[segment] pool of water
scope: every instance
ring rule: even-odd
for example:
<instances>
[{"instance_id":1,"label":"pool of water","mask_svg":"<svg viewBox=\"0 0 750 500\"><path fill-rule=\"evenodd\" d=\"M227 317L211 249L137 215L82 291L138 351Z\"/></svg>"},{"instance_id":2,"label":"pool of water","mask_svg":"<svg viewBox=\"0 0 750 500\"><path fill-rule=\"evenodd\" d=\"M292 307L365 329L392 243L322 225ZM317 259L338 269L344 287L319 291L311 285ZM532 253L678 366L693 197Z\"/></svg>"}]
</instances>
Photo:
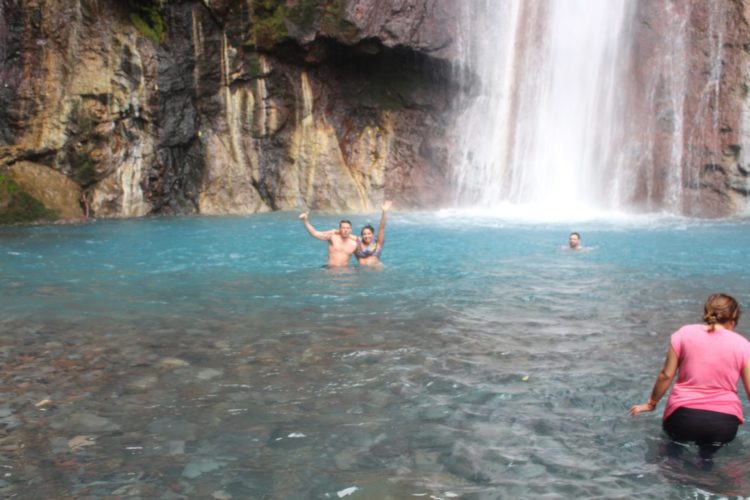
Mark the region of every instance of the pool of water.
<instances>
[{"instance_id":1,"label":"pool of water","mask_svg":"<svg viewBox=\"0 0 750 500\"><path fill-rule=\"evenodd\" d=\"M120 497L167 498L526 498L530 497L693 498L750 495L746 429L709 464L701 463L693 449L672 450L660 432L660 412L630 419L627 408L646 399L666 351L669 335L682 324L699 321L707 295L723 290L750 307L750 220L698 221L669 218L563 223L517 222L464 212L393 214L389 221L383 270L324 270L326 245L309 237L294 214L103 221L80 225L0 228L0 496L7 498ZM562 250L570 230L580 230L587 253ZM314 214L311 220L319 228L334 227L337 218ZM353 216L355 228L378 217Z\"/></svg>"}]
</instances>

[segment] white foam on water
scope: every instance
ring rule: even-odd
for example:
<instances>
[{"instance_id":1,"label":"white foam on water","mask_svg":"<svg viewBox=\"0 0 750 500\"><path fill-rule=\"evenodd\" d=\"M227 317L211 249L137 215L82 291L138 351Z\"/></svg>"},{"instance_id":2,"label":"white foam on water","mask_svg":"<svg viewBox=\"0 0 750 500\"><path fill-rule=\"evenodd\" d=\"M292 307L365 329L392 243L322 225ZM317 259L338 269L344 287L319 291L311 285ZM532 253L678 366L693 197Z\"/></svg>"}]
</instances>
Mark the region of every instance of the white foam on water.
<instances>
[{"instance_id":1,"label":"white foam on water","mask_svg":"<svg viewBox=\"0 0 750 500\"><path fill-rule=\"evenodd\" d=\"M626 230L635 228L646 229L655 229L666 228L676 230L683 230L705 224L712 225L719 223L733 223L734 219L718 220L690 218L666 212L636 214L617 210L597 210L581 205L574 206L554 211L551 207L528 204L516 204L505 202L488 207L447 208L431 212L416 212L392 216L392 222L404 226L443 226L447 228L456 228L466 226L497 228L504 228L518 226L564 226L576 231L576 225L605 225L614 230Z\"/></svg>"},{"instance_id":2,"label":"white foam on water","mask_svg":"<svg viewBox=\"0 0 750 500\"><path fill-rule=\"evenodd\" d=\"M352 495L354 493L359 490L359 488L355 486L338 491L336 495L340 498L344 498L344 497Z\"/></svg>"}]
</instances>

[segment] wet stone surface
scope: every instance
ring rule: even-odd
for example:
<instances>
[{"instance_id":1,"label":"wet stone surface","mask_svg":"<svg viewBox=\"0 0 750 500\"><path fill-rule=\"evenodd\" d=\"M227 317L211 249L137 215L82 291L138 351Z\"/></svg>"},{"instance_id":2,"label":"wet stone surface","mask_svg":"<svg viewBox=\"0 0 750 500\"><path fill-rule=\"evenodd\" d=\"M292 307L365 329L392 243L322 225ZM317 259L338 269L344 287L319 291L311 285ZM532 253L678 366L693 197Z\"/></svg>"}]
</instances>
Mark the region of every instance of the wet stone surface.
<instances>
[{"instance_id":1,"label":"wet stone surface","mask_svg":"<svg viewBox=\"0 0 750 500\"><path fill-rule=\"evenodd\" d=\"M388 264L379 272L329 273L308 263L324 254L315 241L303 248L298 245L299 221L283 214L266 218L127 221L75 228L0 229L0 267L0 298L0 498L400 499L405 498L693 498L699 490L734 498L750 491L744 431L717 458L711 472L701 469L689 448L679 458L665 453L657 413L635 420L627 416L628 405L645 397L662 360L670 328L665 326L665 310L676 325L695 320L706 294L720 279L726 290L737 290L742 304L750 302L745 248L750 247L748 224L669 224L666 230L599 226L599 249L581 255L560 251L556 238L569 228L500 227L403 216L396 221ZM737 241L737 249L714 242ZM434 242L426 249L423 232Z\"/></svg>"},{"instance_id":2,"label":"wet stone surface","mask_svg":"<svg viewBox=\"0 0 750 500\"><path fill-rule=\"evenodd\" d=\"M15 334L25 326L6 322L2 325L3 385L4 402L0 407L1 496L22 498L31 490L35 497L246 498L281 498L307 491L311 495L337 494L330 473L347 475L365 469L400 470L409 477L412 465L437 470L439 452L403 459L411 454L408 444L393 436L388 414L398 404L387 387L366 387L378 379L370 360L384 355L382 348L366 356L355 355L362 342L350 338L357 346L314 346L309 340L287 342L247 341L246 330L240 324L223 339L213 340L210 330L203 330L198 342L173 337L170 342L152 342L152 333L130 325L109 325L105 331L93 321L40 327L20 338ZM300 356L293 364L284 361L298 352Z\"/></svg>"}]
</instances>

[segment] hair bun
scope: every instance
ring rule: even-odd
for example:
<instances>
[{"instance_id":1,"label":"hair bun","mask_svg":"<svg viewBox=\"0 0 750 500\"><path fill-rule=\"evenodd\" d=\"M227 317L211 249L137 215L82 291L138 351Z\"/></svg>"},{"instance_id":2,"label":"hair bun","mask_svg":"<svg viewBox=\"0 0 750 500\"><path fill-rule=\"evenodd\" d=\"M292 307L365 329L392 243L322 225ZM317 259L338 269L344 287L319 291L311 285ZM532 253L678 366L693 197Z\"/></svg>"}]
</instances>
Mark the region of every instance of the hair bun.
<instances>
[{"instance_id":1,"label":"hair bun","mask_svg":"<svg viewBox=\"0 0 750 500\"><path fill-rule=\"evenodd\" d=\"M706 324L711 326L709 331L713 331L716 324L725 324L733 320L736 325L740 315L740 307L736 300L731 296L724 294L714 294L709 297L704 306L704 313L703 318Z\"/></svg>"}]
</instances>

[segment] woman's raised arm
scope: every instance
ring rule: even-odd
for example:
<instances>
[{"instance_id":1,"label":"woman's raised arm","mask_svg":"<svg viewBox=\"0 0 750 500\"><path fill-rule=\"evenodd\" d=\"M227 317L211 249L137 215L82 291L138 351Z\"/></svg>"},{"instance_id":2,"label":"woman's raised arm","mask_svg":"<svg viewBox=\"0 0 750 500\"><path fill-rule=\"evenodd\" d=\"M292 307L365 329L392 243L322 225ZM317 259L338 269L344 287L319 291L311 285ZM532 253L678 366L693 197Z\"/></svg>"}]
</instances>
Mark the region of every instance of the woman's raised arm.
<instances>
[{"instance_id":1,"label":"woman's raised arm","mask_svg":"<svg viewBox=\"0 0 750 500\"><path fill-rule=\"evenodd\" d=\"M390 209L393 203L389 200L385 200L381 206L382 211L377 235L377 243L378 247L382 247L384 240L387 213Z\"/></svg>"}]
</instances>

